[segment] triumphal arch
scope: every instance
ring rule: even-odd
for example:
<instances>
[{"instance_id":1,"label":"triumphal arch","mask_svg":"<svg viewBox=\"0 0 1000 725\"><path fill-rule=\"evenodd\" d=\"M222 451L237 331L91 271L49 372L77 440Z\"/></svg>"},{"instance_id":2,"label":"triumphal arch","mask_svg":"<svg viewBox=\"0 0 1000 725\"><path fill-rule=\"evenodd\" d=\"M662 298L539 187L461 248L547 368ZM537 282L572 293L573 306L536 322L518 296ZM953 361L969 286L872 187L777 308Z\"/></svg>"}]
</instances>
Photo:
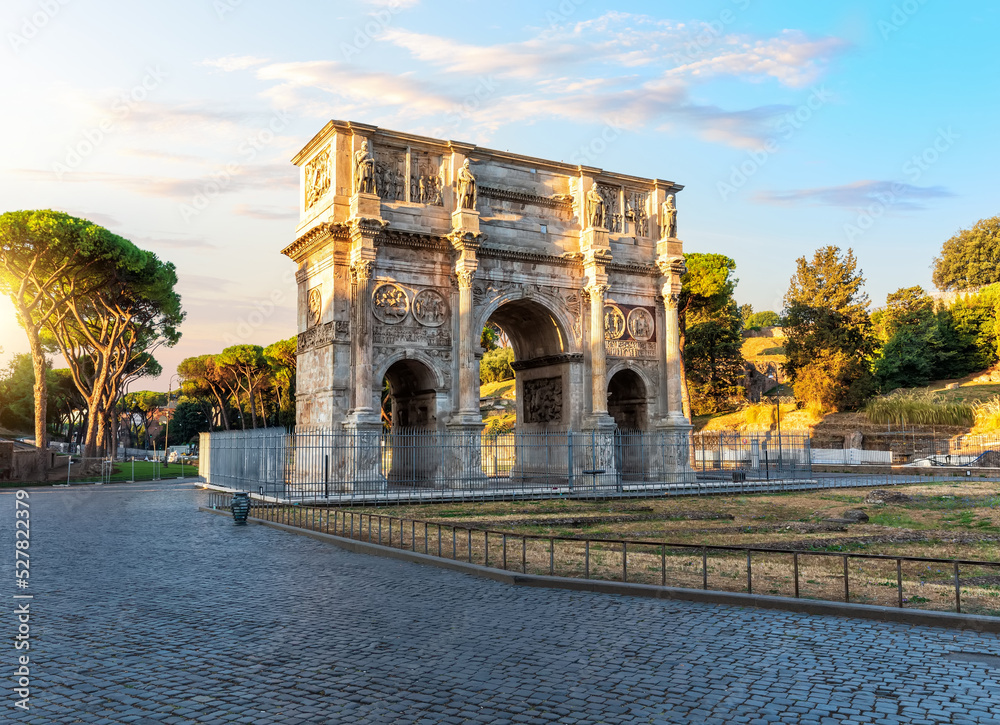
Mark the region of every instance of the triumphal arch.
<instances>
[{"instance_id":1,"label":"triumphal arch","mask_svg":"<svg viewBox=\"0 0 1000 725\"><path fill-rule=\"evenodd\" d=\"M297 425L357 431L381 430L381 396L385 379L392 393L392 427L478 435L483 426L479 394L480 335L490 321L506 332L515 354L517 431L661 431L685 435L690 427L682 412L677 302L684 270L681 240L677 239L676 183L540 159L351 122L331 121L293 159L302 177L297 239L282 252L298 264L298 328ZM648 464L663 468L685 467L686 454L674 452L669 459Z\"/></svg>"}]
</instances>

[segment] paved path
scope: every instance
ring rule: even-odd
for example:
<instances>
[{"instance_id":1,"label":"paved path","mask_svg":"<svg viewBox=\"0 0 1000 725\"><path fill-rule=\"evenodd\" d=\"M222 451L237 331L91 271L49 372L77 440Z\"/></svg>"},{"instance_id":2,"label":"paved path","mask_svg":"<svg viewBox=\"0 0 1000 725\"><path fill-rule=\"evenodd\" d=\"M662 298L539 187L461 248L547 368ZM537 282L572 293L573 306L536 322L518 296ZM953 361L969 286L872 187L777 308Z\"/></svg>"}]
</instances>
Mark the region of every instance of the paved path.
<instances>
[{"instance_id":1,"label":"paved path","mask_svg":"<svg viewBox=\"0 0 1000 725\"><path fill-rule=\"evenodd\" d=\"M5 595L2 722L61 723L763 723L1000 723L1000 640L997 636L708 605L512 587L438 569L344 552L329 545L259 526L235 527L229 519L196 511L207 495L181 483L37 491L31 492L32 708L27 714L13 710L13 544L14 498L0 493L0 525Z\"/></svg>"}]
</instances>

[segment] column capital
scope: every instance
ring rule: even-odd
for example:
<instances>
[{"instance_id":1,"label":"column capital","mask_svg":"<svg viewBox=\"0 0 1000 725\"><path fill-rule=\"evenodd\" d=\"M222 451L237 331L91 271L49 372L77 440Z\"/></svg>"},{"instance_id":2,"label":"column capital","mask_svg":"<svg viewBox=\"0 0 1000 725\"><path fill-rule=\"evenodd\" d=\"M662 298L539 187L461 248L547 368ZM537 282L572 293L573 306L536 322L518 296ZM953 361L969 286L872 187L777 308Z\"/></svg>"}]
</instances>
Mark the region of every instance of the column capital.
<instances>
[{"instance_id":1,"label":"column capital","mask_svg":"<svg viewBox=\"0 0 1000 725\"><path fill-rule=\"evenodd\" d=\"M352 262L350 269L352 277L352 281L358 284L363 284L368 282L373 278L375 264L374 260L368 259L359 259Z\"/></svg>"},{"instance_id":2,"label":"column capital","mask_svg":"<svg viewBox=\"0 0 1000 725\"><path fill-rule=\"evenodd\" d=\"M458 281L458 286L460 290L466 290L471 288L476 275L477 269L463 266L456 269L455 273Z\"/></svg>"},{"instance_id":3,"label":"column capital","mask_svg":"<svg viewBox=\"0 0 1000 725\"><path fill-rule=\"evenodd\" d=\"M609 289L608 283L598 282L596 283L589 284L582 289L585 296L593 300L595 297L602 302Z\"/></svg>"}]
</instances>

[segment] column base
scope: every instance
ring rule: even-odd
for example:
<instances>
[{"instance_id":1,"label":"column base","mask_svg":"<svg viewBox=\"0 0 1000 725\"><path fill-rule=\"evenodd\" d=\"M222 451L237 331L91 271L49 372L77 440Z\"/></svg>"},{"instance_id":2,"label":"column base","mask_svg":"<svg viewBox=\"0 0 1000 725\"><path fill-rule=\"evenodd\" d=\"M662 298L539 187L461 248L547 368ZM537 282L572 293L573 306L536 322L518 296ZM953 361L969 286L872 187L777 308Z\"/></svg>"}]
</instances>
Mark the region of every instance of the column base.
<instances>
[{"instance_id":1,"label":"column base","mask_svg":"<svg viewBox=\"0 0 1000 725\"><path fill-rule=\"evenodd\" d=\"M482 446L482 432L485 426L480 415L459 413L447 424L448 438L443 475L443 487L485 489L488 485L488 479L483 469Z\"/></svg>"},{"instance_id":2,"label":"column base","mask_svg":"<svg viewBox=\"0 0 1000 725\"><path fill-rule=\"evenodd\" d=\"M689 421L679 414L675 414L660 421L656 424L656 444L653 448L651 467L655 469L657 473L666 477L685 477L689 474L694 475L690 462L691 443L691 432L693 428Z\"/></svg>"}]
</instances>

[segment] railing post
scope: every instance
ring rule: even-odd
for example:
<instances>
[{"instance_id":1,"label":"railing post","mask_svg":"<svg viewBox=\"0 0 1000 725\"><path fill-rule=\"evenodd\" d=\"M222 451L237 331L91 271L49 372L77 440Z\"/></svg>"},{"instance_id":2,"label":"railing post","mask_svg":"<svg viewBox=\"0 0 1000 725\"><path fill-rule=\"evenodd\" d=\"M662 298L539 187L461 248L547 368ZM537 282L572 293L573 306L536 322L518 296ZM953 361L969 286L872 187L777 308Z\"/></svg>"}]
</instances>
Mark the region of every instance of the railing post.
<instances>
[{"instance_id":1,"label":"railing post","mask_svg":"<svg viewBox=\"0 0 1000 725\"><path fill-rule=\"evenodd\" d=\"M488 560L489 548L488 541L489 531L484 531L484 566L488 567Z\"/></svg>"},{"instance_id":2,"label":"railing post","mask_svg":"<svg viewBox=\"0 0 1000 725\"><path fill-rule=\"evenodd\" d=\"M703 548L703 555L702 559L703 567L703 590L708 590L707 564L707 550Z\"/></svg>"},{"instance_id":3,"label":"railing post","mask_svg":"<svg viewBox=\"0 0 1000 725\"><path fill-rule=\"evenodd\" d=\"M452 525L453 541L453 560L457 560L457 529Z\"/></svg>"},{"instance_id":4,"label":"railing post","mask_svg":"<svg viewBox=\"0 0 1000 725\"><path fill-rule=\"evenodd\" d=\"M441 524L437 524L437 528L438 558L442 557L442 528Z\"/></svg>"},{"instance_id":5,"label":"railing post","mask_svg":"<svg viewBox=\"0 0 1000 725\"><path fill-rule=\"evenodd\" d=\"M549 541L550 565L550 576L554 576L554 538L550 537Z\"/></svg>"},{"instance_id":6,"label":"railing post","mask_svg":"<svg viewBox=\"0 0 1000 725\"><path fill-rule=\"evenodd\" d=\"M411 549L414 553L416 551L415 544L415 521L411 519Z\"/></svg>"},{"instance_id":7,"label":"railing post","mask_svg":"<svg viewBox=\"0 0 1000 725\"><path fill-rule=\"evenodd\" d=\"M472 564L472 532L471 528L467 529L468 539L468 562Z\"/></svg>"},{"instance_id":8,"label":"railing post","mask_svg":"<svg viewBox=\"0 0 1000 725\"><path fill-rule=\"evenodd\" d=\"M522 574L526 574L526 537L522 535Z\"/></svg>"},{"instance_id":9,"label":"railing post","mask_svg":"<svg viewBox=\"0 0 1000 725\"><path fill-rule=\"evenodd\" d=\"M751 554L750 549L746 550L747 572L747 593L752 595L752 569Z\"/></svg>"},{"instance_id":10,"label":"railing post","mask_svg":"<svg viewBox=\"0 0 1000 725\"><path fill-rule=\"evenodd\" d=\"M505 532L502 536L502 556L503 568L506 572L507 568L507 535Z\"/></svg>"},{"instance_id":11,"label":"railing post","mask_svg":"<svg viewBox=\"0 0 1000 725\"><path fill-rule=\"evenodd\" d=\"M960 585L959 564L956 560L954 564L954 577L955 591L956 613L961 613Z\"/></svg>"},{"instance_id":12,"label":"railing post","mask_svg":"<svg viewBox=\"0 0 1000 725\"><path fill-rule=\"evenodd\" d=\"M585 544L585 565L584 569L585 573L585 579L590 579L590 541L586 539Z\"/></svg>"},{"instance_id":13,"label":"railing post","mask_svg":"<svg viewBox=\"0 0 1000 725\"><path fill-rule=\"evenodd\" d=\"M793 554L794 587L794 594L795 598L799 598L800 594L799 585L799 574L798 551Z\"/></svg>"},{"instance_id":14,"label":"railing post","mask_svg":"<svg viewBox=\"0 0 1000 725\"><path fill-rule=\"evenodd\" d=\"M849 556L845 554L843 557L844 581L844 589L845 603L850 603L849 584Z\"/></svg>"},{"instance_id":15,"label":"railing post","mask_svg":"<svg viewBox=\"0 0 1000 725\"><path fill-rule=\"evenodd\" d=\"M627 542L623 540L622 543L622 561L623 583L627 583Z\"/></svg>"}]
</instances>

